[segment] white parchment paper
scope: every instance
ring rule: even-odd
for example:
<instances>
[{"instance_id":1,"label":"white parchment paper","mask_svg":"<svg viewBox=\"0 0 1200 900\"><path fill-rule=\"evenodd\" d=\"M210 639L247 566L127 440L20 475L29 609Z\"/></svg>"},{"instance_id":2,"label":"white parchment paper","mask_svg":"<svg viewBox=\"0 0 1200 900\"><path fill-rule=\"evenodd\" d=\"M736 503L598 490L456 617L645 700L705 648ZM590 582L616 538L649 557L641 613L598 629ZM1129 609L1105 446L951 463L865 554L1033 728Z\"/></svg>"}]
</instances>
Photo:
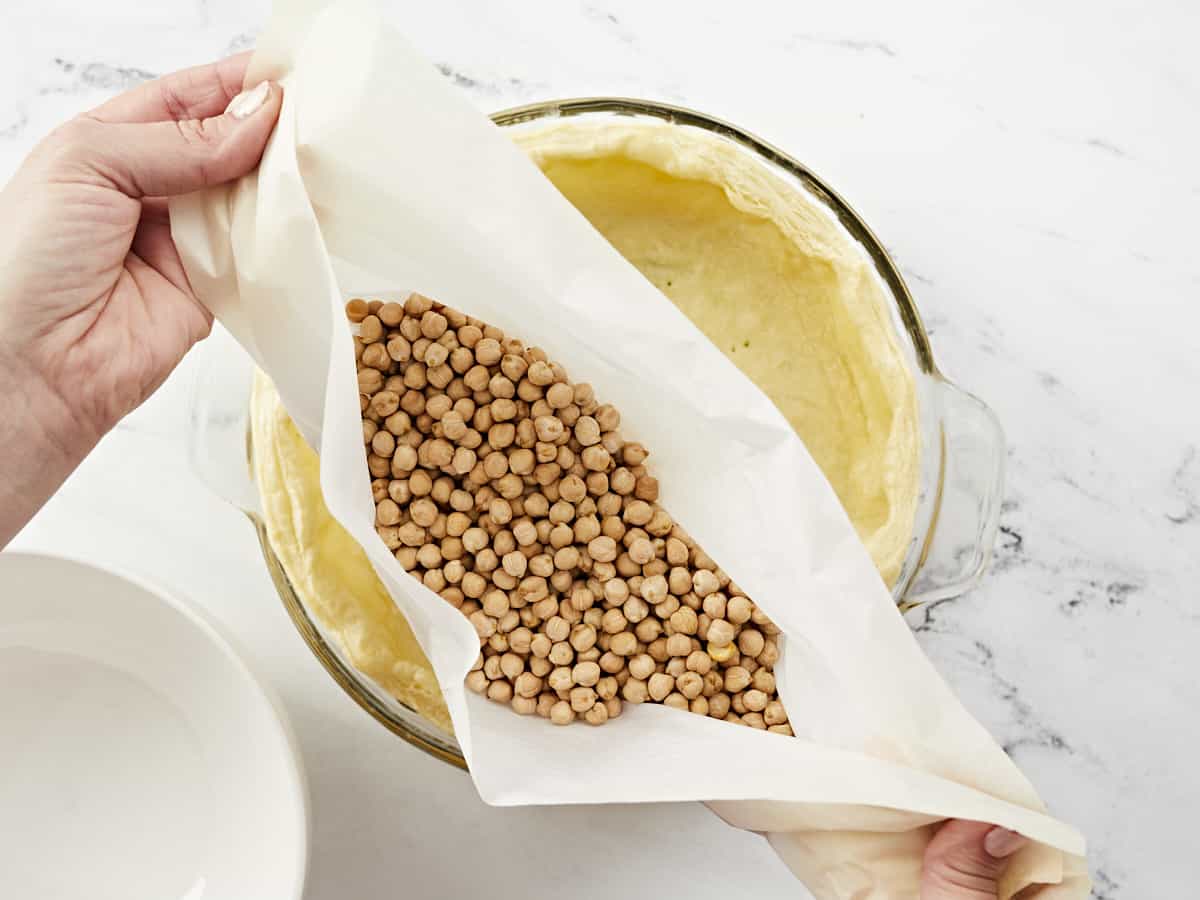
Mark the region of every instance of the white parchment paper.
<instances>
[{"instance_id":1,"label":"white parchment paper","mask_svg":"<svg viewBox=\"0 0 1200 900\"><path fill-rule=\"evenodd\" d=\"M1040 883L1039 898L1085 897L1082 837L1046 814L1033 788L981 726L966 712L923 656L826 480L781 414L682 314L611 247L508 140L405 43L366 0L279 0L246 80L279 79L286 89L280 120L257 173L233 184L177 199L171 206L172 229L194 289L276 383L288 412L320 455L322 490L331 513L362 544L436 670L458 738L482 799L497 805L702 800L736 827L762 832L818 898L916 898L920 856L936 822L950 816L1006 825L1035 839L1012 864L1003 897ZM462 615L406 574L377 537L362 445L354 359L342 305L348 296L400 295L416 289L542 347L623 414L622 431L650 447L665 506L784 631L779 687L798 737L787 738L653 705L633 706L603 728L553 726L538 717L519 717L464 690L463 679L478 651L477 635Z\"/></svg>"}]
</instances>

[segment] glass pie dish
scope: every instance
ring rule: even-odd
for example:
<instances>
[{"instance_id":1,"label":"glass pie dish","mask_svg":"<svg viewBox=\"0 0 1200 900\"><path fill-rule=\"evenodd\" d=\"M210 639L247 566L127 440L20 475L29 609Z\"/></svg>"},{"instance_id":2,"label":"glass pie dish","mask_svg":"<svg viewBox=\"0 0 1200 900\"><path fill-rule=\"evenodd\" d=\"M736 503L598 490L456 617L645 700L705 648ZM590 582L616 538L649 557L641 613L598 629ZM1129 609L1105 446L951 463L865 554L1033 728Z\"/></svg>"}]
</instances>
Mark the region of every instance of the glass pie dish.
<instances>
[{"instance_id":1,"label":"glass pie dish","mask_svg":"<svg viewBox=\"0 0 1200 900\"><path fill-rule=\"evenodd\" d=\"M903 557L887 578L900 610L961 594L977 582L989 562L998 522L1003 479L1004 439L994 415L983 403L951 383L939 372L919 314L895 263L859 216L840 197L799 162L736 127L686 109L631 99L594 98L541 103L496 113L492 119L516 137L565 119L604 129L607 123L653 122L678 128L681 135L700 132L735 152L746 166L816 203L843 228L873 268L886 293L886 316L915 399L915 494ZM336 638L310 613L270 542L253 474L249 419L253 364L226 341L212 340L202 345L192 408L192 461L197 473L220 495L244 511L255 525L267 567L292 620L316 656L348 694L382 724L407 741L454 765L465 765L452 735L391 695L351 664Z\"/></svg>"}]
</instances>

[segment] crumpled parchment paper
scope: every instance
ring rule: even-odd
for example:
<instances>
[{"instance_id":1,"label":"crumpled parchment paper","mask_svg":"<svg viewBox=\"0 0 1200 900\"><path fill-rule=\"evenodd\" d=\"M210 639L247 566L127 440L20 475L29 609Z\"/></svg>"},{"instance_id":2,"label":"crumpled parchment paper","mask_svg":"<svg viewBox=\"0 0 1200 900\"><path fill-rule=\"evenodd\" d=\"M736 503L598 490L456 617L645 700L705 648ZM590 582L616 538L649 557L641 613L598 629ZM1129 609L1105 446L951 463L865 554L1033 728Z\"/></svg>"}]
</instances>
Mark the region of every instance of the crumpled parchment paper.
<instances>
[{"instance_id":1,"label":"crumpled parchment paper","mask_svg":"<svg viewBox=\"0 0 1200 900\"><path fill-rule=\"evenodd\" d=\"M435 668L475 784L485 802L500 805L702 800L735 827L761 832L817 898L916 898L920 856L936 822L956 816L1002 824L1034 839L1011 863L1002 898L1039 883L1038 898L1083 898L1087 893L1083 838L1048 815L1029 782L948 689L916 644L829 485L781 414L678 310L598 235L518 150L403 41L367 0L278 0L246 80L273 78L286 88L279 124L255 175L171 202L172 230L194 290L276 383L286 408L321 458L321 483L329 510L363 546ZM646 444L661 482L662 503L785 632L777 682L798 737L775 735L653 705L633 706L604 727L556 727L537 717L521 717L464 690L463 679L478 651L478 638L463 616L404 572L375 534L345 302L346 298L418 290L542 347L622 412L624 433Z\"/></svg>"}]
</instances>

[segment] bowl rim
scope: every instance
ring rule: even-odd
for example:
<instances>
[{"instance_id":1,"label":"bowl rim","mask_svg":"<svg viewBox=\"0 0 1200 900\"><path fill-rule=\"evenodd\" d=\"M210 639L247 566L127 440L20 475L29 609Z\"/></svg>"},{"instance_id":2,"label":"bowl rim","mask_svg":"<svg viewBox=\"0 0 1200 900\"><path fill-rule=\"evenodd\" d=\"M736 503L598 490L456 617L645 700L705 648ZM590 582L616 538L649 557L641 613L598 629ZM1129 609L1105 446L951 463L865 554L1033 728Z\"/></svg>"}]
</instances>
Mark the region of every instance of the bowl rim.
<instances>
[{"instance_id":1,"label":"bowl rim","mask_svg":"<svg viewBox=\"0 0 1200 900\"><path fill-rule=\"evenodd\" d=\"M179 589L167 587L153 579L118 566L103 564L71 554L30 549L7 549L2 555L11 559L24 559L39 565L77 567L93 574L110 576L128 584L179 615L186 625L204 636L208 643L245 684L246 694L254 696L267 722L280 738L280 757L287 793L300 820L296 835L296 846L292 848L291 883L283 887L284 895L300 900L306 889L311 843L311 797L299 743L283 702L274 688L256 669L242 646L214 616Z\"/></svg>"}]
</instances>

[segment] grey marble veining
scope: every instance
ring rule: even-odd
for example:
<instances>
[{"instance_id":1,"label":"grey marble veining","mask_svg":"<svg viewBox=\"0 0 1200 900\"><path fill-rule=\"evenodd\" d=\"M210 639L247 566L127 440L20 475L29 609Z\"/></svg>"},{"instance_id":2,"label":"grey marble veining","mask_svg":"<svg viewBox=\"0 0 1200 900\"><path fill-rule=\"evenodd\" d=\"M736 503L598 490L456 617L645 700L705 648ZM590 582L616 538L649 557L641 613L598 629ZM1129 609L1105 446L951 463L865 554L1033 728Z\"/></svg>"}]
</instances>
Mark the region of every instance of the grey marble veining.
<instances>
[{"instance_id":1,"label":"grey marble veining","mask_svg":"<svg viewBox=\"0 0 1200 900\"><path fill-rule=\"evenodd\" d=\"M1196 115L1200 76L1191 44L1200 23L1196 5L1059 2L1026 9L980 2L896 4L865 0L820 9L792 4L636 3L631 0L524 4L455 0L437 5L388 4L394 19L448 78L487 111L550 97L624 93L685 104L739 123L802 159L852 201L894 253L920 305L945 372L995 407L1009 441L1007 494L992 570L977 591L908 614L922 645L964 700L1038 786L1052 810L1087 834L1097 900L1189 896L1193 891L1194 811L1200 808L1200 779L1193 763L1200 734L1200 269L1193 246L1200 204L1200 129ZM299 644L273 598L248 526L192 480L182 451L190 362L104 444L17 542L23 548L61 548L149 575L192 594L229 625L281 690L301 735L313 780L315 826L310 897L391 897L398 878L411 879L415 896L455 896L479 885L444 848L462 840L485 842L482 869L530 839L551 841L564 830L604 840L621 861L609 883L672 896L672 873L701 866L714 840L727 842L727 874L754 896L796 896L786 873L759 841L723 830L697 809L505 811L480 809L465 781L393 740L343 700ZM157 73L250 47L265 21L266 4L224 0L105 1L47 0L0 13L0 175L7 176L37 139L59 121ZM409 812L416 801L444 808L438 822L417 825ZM655 862L638 853L651 834L663 853ZM698 895L724 896L717 883L696 887ZM572 881L578 897L594 888Z\"/></svg>"}]
</instances>

